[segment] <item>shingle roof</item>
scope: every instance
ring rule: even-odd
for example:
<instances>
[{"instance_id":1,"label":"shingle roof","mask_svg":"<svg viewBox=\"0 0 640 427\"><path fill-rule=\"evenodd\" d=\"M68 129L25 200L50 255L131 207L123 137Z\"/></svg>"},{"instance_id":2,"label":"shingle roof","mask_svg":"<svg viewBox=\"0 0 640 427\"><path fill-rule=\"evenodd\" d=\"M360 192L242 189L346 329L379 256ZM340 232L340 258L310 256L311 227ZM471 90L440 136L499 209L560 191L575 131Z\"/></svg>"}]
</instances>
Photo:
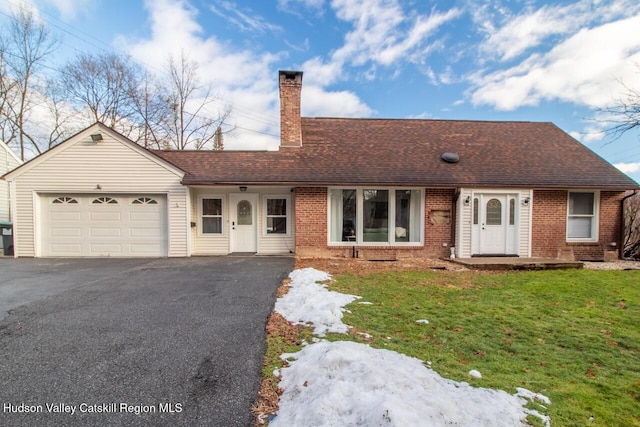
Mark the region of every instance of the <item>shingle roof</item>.
<instances>
[{"instance_id":1,"label":"shingle roof","mask_svg":"<svg viewBox=\"0 0 640 427\"><path fill-rule=\"evenodd\" d=\"M639 187L635 182L580 143L551 123L389 119L302 118L303 147L281 147L279 151L248 152L244 151L155 151L158 155L186 172L183 184L276 184L335 185L410 185L448 187L507 187L632 189ZM440 158L445 151L457 153L460 159L458 163L447 163Z\"/></svg>"}]
</instances>

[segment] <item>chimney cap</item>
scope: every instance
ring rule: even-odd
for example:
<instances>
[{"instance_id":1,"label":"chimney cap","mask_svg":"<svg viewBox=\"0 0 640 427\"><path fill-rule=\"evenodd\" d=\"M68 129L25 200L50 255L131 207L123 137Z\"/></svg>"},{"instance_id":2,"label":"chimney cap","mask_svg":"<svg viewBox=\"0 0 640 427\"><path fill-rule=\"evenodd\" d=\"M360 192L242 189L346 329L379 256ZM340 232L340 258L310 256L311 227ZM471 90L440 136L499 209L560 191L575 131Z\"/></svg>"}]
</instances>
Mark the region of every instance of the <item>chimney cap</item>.
<instances>
[{"instance_id":1,"label":"chimney cap","mask_svg":"<svg viewBox=\"0 0 640 427\"><path fill-rule=\"evenodd\" d=\"M280 70L278 75L282 78L283 77L288 80L295 80L299 75L301 80L303 73L302 71Z\"/></svg>"}]
</instances>

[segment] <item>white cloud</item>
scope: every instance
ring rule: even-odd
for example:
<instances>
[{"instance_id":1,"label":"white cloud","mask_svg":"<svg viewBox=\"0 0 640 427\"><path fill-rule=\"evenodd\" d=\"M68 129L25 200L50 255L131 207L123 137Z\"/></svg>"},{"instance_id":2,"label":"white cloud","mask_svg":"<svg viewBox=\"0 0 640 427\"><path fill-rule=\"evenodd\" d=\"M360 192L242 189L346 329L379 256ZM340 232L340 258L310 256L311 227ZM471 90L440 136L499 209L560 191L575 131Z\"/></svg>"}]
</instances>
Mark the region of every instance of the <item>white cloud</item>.
<instances>
[{"instance_id":1,"label":"white cloud","mask_svg":"<svg viewBox=\"0 0 640 427\"><path fill-rule=\"evenodd\" d=\"M304 116L319 117L368 117L374 112L353 93L348 91L326 91L322 87L304 84L302 94L302 113Z\"/></svg>"},{"instance_id":2,"label":"white cloud","mask_svg":"<svg viewBox=\"0 0 640 427\"><path fill-rule=\"evenodd\" d=\"M129 40L122 37L116 41L137 60L150 67L154 72L162 73L169 55L179 57L181 50L185 50L191 60L198 64L198 73L203 83L212 82L215 89L224 101L216 104L221 111L227 105L231 105L232 113L229 123L238 127L233 135L225 136L225 147L229 149L253 149L276 148L278 144L279 116L277 73L272 68L280 55L272 53L242 50L213 36L203 37L204 32L197 20L198 12L185 1L175 0L149 0L144 3L150 15L151 35L149 39ZM212 114L217 114L213 107L208 107Z\"/></svg>"},{"instance_id":3,"label":"white cloud","mask_svg":"<svg viewBox=\"0 0 640 427\"><path fill-rule=\"evenodd\" d=\"M354 73L367 80L375 80L379 67L399 69L406 62L424 63L424 59L433 47L442 45L438 40L430 42L430 38L439 27L460 15L461 11L455 8L442 13L434 10L428 15L421 15L414 12L407 15L397 0L332 0L331 5L337 18L352 25L352 30L345 35L343 45L332 52L328 58L316 57L307 60L302 67L309 76L312 83L325 87L348 78L353 78Z\"/></svg>"},{"instance_id":4,"label":"white cloud","mask_svg":"<svg viewBox=\"0 0 640 427\"><path fill-rule=\"evenodd\" d=\"M57 9L61 16L61 20L69 21L81 15L88 13L94 3L93 1L89 0L44 0L43 3L52 5Z\"/></svg>"},{"instance_id":5,"label":"white cloud","mask_svg":"<svg viewBox=\"0 0 640 427\"><path fill-rule=\"evenodd\" d=\"M324 6L325 0L278 0L278 8L283 11L297 15L302 16L298 10L298 6L308 10L316 11L317 13L321 13Z\"/></svg>"},{"instance_id":6,"label":"white cloud","mask_svg":"<svg viewBox=\"0 0 640 427\"><path fill-rule=\"evenodd\" d=\"M629 174L636 173L640 173L640 162L635 162L637 163L620 163L613 165L617 168L624 173Z\"/></svg>"},{"instance_id":7,"label":"white cloud","mask_svg":"<svg viewBox=\"0 0 640 427\"><path fill-rule=\"evenodd\" d=\"M480 47L484 55L497 56L503 61L512 59L531 49L540 45L546 40L554 36L562 36L574 33L581 28L598 25L615 20L633 16L640 12L640 5L634 0L609 0L603 1L582 0L563 5L544 5L538 9L526 8L524 12L516 15L503 6L498 6L493 10L485 4L473 11L473 15L482 32L487 33L487 39Z\"/></svg>"},{"instance_id":8,"label":"white cloud","mask_svg":"<svg viewBox=\"0 0 640 427\"><path fill-rule=\"evenodd\" d=\"M525 105L538 105L542 100L553 101L558 100L581 105L594 106L606 105L624 89L618 80L621 79L630 86L640 86L640 75L635 64L640 62L640 38L628 36L635 33L640 26L640 15L589 29L582 29L546 53L534 54L519 64L507 69L491 72L482 71L469 77L475 87L472 94L473 105L491 105L500 110L512 110Z\"/></svg>"},{"instance_id":9,"label":"white cloud","mask_svg":"<svg viewBox=\"0 0 640 427\"><path fill-rule=\"evenodd\" d=\"M236 3L228 1L224 1L217 3L221 6L218 8L214 5L210 5L209 9L213 12L222 17L243 31L263 33L268 32L278 32L282 31L282 27L270 23L261 16L257 15L253 11L249 9L242 11Z\"/></svg>"}]
</instances>

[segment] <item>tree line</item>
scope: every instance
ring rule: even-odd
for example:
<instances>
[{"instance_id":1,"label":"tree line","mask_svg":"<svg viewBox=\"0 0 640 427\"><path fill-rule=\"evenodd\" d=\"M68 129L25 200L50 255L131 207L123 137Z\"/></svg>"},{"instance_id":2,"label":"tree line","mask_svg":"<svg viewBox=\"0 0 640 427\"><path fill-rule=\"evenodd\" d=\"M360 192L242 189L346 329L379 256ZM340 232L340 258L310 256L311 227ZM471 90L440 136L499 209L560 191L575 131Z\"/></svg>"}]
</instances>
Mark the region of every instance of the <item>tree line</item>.
<instances>
[{"instance_id":1,"label":"tree line","mask_svg":"<svg viewBox=\"0 0 640 427\"><path fill-rule=\"evenodd\" d=\"M0 139L16 150L23 160L46 151L92 123L99 121L146 148L157 149L224 149L223 136L234 130L227 122L231 111L230 107L218 108L222 101L214 94L212 85L203 83L199 78L197 65L183 50L178 57L168 56L161 74L153 74L126 55L108 52L80 53L60 67L53 68L50 62L61 43L30 10L20 9L11 16L10 24L0 31Z\"/></svg>"}]
</instances>

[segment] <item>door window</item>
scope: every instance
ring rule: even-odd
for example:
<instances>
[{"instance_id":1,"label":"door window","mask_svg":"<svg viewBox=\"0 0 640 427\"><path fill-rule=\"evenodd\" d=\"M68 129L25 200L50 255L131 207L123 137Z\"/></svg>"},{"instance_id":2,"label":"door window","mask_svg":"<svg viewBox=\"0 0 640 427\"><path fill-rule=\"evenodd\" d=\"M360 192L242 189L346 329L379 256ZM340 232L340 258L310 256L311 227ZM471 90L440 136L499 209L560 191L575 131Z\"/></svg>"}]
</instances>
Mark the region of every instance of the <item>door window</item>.
<instances>
[{"instance_id":1,"label":"door window","mask_svg":"<svg viewBox=\"0 0 640 427\"><path fill-rule=\"evenodd\" d=\"M502 206L501 202L497 199L493 198L488 201L486 205L486 225L502 225Z\"/></svg>"},{"instance_id":2,"label":"door window","mask_svg":"<svg viewBox=\"0 0 640 427\"><path fill-rule=\"evenodd\" d=\"M237 208L237 225L252 225L252 206L250 202L246 200L243 200L238 203Z\"/></svg>"}]
</instances>

